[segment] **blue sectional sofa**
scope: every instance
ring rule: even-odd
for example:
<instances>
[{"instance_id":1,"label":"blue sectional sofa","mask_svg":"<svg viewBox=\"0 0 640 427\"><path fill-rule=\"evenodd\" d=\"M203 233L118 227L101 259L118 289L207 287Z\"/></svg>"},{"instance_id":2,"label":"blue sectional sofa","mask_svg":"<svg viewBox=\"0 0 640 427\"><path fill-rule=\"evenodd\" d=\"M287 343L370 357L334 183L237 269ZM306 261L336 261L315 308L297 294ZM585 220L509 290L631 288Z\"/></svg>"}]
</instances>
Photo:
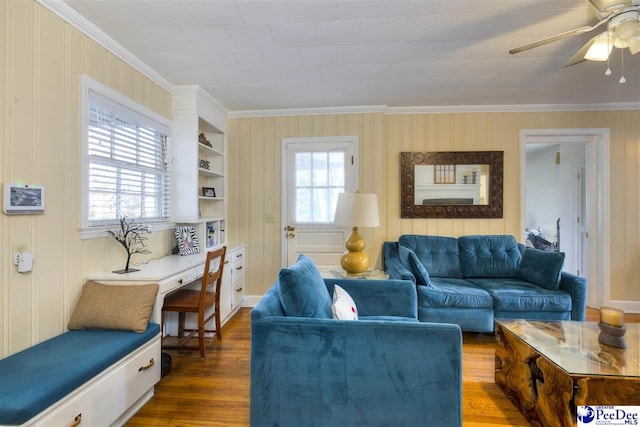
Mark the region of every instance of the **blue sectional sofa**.
<instances>
[{"instance_id":1,"label":"blue sectional sofa","mask_svg":"<svg viewBox=\"0 0 640 427\"><path fill-rule=\"evenodd\" d=\"M284 427L387 426L420 427L428 424L445 427L461 425L461 365L462 335L458 325L421 323L417 319L417 295L413 283L401 280L371 280L323 279L309 258L302 256L295 265L281 271L277 280L251 312L251 349L250 426L255 427ZM357 308L358 320L340 320L332 318L331 305L335 285L342 287L351 296Z\"/></svg>"},{"instance_id":2,"label":"blue sectional sofa","mask_svg":"<svg viewBox=\"0 0 640 427\"><path fill-rule=\"evenodd\" d=\"M509 319L518 318L538 320L585 320L587 279L561 271L565 254L556 252L544 252L518 244L512 235L486 235L464 236L458 238L422 235L402 235L397 242L384 242L384 267L390 278L409 280L416 284L418 299L418 319L424 322L442 322L458 324L463 331L490 332L494 330L494 319Z\"/></svg>"}]
</instances>

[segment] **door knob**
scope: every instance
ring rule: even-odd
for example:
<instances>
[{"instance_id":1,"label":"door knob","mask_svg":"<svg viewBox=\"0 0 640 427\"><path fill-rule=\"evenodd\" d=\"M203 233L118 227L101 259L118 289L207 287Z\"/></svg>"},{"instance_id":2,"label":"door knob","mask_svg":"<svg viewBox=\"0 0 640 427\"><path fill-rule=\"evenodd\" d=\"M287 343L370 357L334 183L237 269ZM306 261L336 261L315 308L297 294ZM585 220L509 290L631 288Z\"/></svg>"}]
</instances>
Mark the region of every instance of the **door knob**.
<instances>
[{"instance_id":1,"label":"door knob","mask_svg":"<svg viewBox=\"0 0 640 427\"><path fill-rule=\"evenodd\" d=\"M285 230L287 234L287 238L291 239L295 237L295 227L288 225L285 228Z\"/></svg>"}]
</instances>

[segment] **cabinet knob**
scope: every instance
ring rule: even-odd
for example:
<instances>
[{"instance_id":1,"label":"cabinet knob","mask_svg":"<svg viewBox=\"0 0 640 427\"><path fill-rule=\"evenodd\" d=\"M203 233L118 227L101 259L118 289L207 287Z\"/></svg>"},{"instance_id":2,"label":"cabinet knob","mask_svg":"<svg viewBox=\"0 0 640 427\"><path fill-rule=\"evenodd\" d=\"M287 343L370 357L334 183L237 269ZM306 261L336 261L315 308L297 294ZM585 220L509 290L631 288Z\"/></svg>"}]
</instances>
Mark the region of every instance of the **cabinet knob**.
<instances>
[{"instance_id":1,"label":"cabinet knob","mask_svg":"<svg viewBox=\"0 0 640 427\"><path fill-rule=\"evenodd\" d=\"M74 422L70 424L70 427L76 427L81 424L82 420L81 421L82 415L81 413L74 418Z\"/></svg>"},{"instance_id":2,"label":"cabinet knob","mask_svg":"<svg viewBox=\"0 0 640 427\"><path fill-rule=\"evenodd\" d=\"M235 256L238 258L244 256L242 255L244 254L240 253Z\"/></svg>"},{"instance_id":3,"label":"cabinet knob","mask_svg":"<svg viewBox=\"0 0 640 427\"><path fill-rule=\"evenodd\" d=\"M240 270L244 267L241 266L239 266L235 268L237 269L235 270Z\"/></svg>"},{"instance_id":4,"label":"cabinet knob","mask_svg":"<svg viewBox=\"0 0 640 427\"><path fill-rule=\"evenodd\" d=\"M183 279L179 279L177 283L180 284L184 283L183 282Z\"/></svg>"},{"instance_id":5,"label":"cabinet knob","mask_svg":"<svg viewBox=\"0 0 640 427\"><path fill-rule=\"evenodd\" d=\"M236 288L236 292L240 292L244 289L241 287L237 289Z\"/></svg>"}]
</instances>

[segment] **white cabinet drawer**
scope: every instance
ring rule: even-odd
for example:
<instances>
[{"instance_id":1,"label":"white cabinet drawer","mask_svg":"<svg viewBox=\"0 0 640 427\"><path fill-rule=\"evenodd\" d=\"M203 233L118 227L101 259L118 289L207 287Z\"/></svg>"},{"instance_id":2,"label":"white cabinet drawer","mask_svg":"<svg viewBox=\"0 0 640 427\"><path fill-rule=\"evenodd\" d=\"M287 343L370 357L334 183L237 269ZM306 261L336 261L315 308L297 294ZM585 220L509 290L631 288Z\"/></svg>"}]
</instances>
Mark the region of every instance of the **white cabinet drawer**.
<instances>
[{"instance_id":1,"label":"white cabinet drawer","mask_svg":"<svg viewBox=\"0 0 640 427\"><path fill-rule=\"evenodd\" d=\"M160 369L161 362L160 337L159 335L135 352L129 355L57 403L53 409L35 422L35 426L106 426L113 423L129 408L160 380Z\"/></svg>"},{"instance_id":2,"label":"white cabinet drawer","mask_svg":"<svg viewBox=\"0 0 640 427\"><path fill-rule=\"evenodd\" d=\"M233 285L232 294L232 310L241 305L245 294L245 283L243 279Z\"/></svg>"},{"instance_id":3,"label":"white cabinet drawer","mask_svg":"<svg viewBox=\"0 0 640 427\"><path fill-rule=\"evenodd\" d=\"M245 256L244 247L232 251L231 256L231 283L234 284L245 278Z\"/></svg>"}]
</instances>

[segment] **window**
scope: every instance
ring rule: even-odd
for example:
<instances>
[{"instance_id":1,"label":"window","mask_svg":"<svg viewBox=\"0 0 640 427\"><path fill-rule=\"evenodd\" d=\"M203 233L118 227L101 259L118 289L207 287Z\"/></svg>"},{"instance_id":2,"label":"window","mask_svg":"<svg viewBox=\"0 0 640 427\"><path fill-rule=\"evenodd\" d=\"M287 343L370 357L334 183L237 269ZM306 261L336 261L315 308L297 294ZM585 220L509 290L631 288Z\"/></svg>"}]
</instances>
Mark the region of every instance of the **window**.
<instances>
[{"instance_id":1,"label":"window","mask_svg":"<svg viewBox=\"0 0 640 427\"><path fill-rule=\"evenodd\" d=\"M338 194L345 191L345 162L346 153L342 151L318 151L314 152L295 152L295 223L318 224L332 224Z\"/></svg>"},{"instance_id":2,"label":"window","mask_svg":"<svg viewBox=\"0 0 640 427\"><path fill-rule=\"evenodd\" d=\"M434 184L456 184L456 178L455 165L435 165L434 172Z\"/></svg>"},{"instance_id":3,"label":"window","mask_svg":"<svg viewBox=\"0 0 640 427\"><path fill-rule=\"evenodd\" d=\"M85 228L108 226L118 223L120 217L124 215L137 218L146 223L168 222L170 215L170 158L168 150L168 140L169 128L165 119L128 99L95 82L86 79L86 119L85 200Z\"/></svg>"}]
</instances>

